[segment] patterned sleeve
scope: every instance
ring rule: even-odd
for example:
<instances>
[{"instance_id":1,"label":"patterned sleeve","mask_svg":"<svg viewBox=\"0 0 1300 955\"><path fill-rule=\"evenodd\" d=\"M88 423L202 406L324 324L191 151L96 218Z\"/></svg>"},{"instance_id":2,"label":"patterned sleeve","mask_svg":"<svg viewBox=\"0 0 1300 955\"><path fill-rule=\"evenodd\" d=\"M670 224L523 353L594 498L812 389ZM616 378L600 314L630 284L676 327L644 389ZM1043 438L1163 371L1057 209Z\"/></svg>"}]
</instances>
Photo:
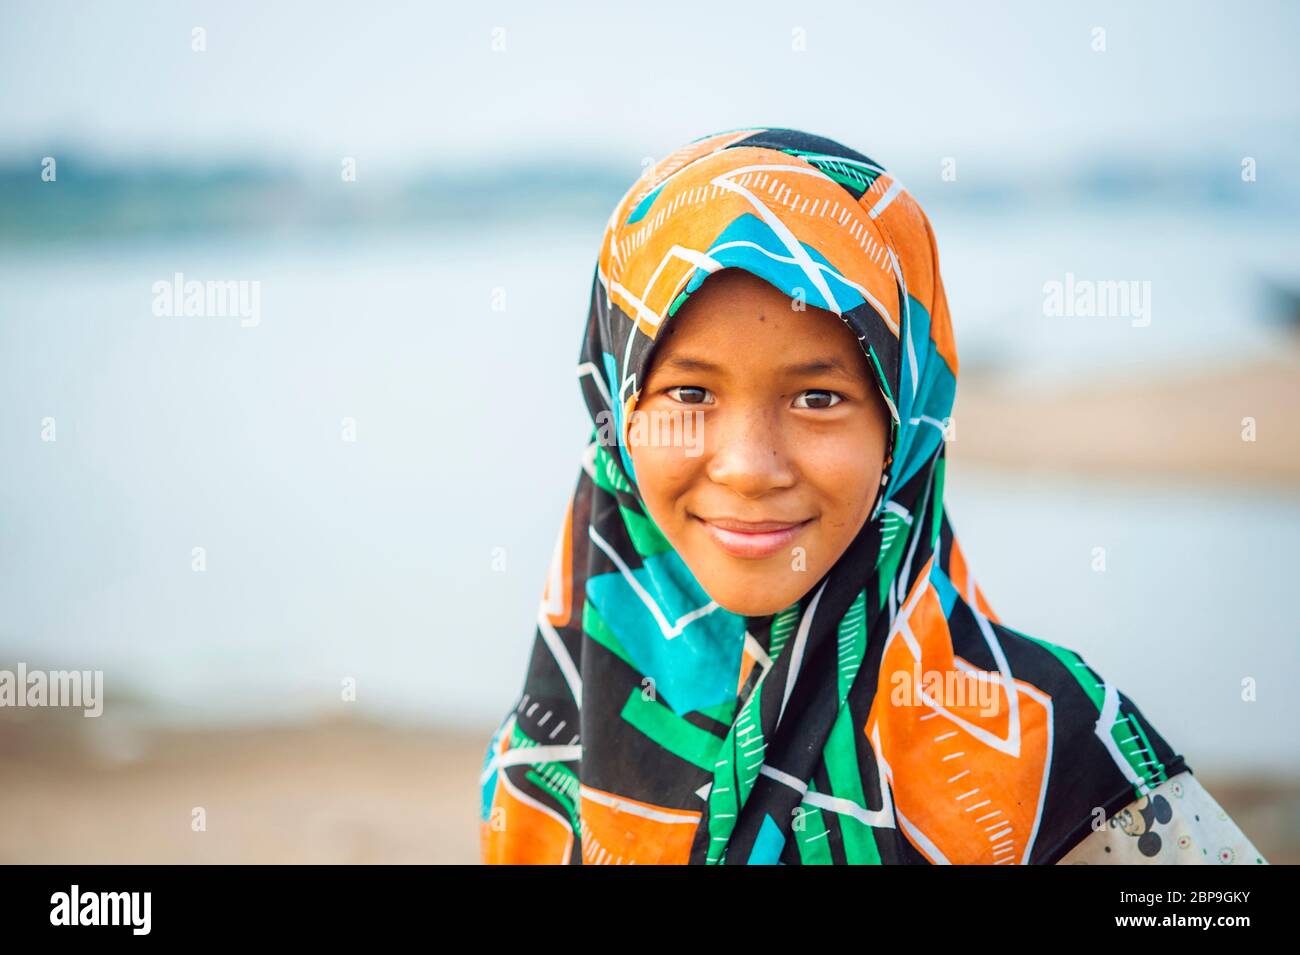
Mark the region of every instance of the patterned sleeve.
<instances>
[{"instance_id":1,"label":"patterned sleeve","mask_svg":"<svg viewBox=\"0 0 1300 955\"><path fill-rule=\"evenodd\" d=\"M1234 865L1269 864L1235 823L1189 771L1183 771L1171 777L1111 817L1102 829L1092 831L1061 859L1058 864L1219 864Z\"/></svg>"}]
</instances>

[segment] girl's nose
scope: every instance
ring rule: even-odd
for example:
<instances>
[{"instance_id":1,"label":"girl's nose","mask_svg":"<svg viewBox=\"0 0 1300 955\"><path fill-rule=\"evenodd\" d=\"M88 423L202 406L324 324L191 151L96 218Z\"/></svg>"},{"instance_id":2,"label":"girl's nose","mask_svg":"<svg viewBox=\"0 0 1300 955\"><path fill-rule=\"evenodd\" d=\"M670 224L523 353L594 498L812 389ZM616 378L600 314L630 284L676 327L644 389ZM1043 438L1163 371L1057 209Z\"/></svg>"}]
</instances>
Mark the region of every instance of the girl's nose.
<instances>
[{"instance_id":1,"label":"girl's nose","mask_svg":"<svg viewBox=\"0 0 1300 955\"><path fill-rule=\"evenodd\" d=\"M713 416L705 426L704 443L707 457L706 472L712 482L727 487L746 498L757 498L773 490L793 486L796 480L796 470L788 452L786 439L777 416L765 410L755 410Z\"/></svg>"}]
</instances>

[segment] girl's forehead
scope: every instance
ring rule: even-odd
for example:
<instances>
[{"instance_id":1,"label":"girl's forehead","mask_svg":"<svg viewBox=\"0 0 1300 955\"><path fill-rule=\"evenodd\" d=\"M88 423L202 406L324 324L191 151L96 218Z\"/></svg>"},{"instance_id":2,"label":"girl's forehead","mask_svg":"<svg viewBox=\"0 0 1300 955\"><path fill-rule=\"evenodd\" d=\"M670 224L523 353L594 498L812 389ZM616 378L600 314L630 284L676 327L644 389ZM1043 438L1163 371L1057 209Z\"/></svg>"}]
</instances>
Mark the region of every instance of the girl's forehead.
<instances>
[{"instance_id":1,"label":"girl's forehead","mask_svg":"<svg viewBox=\"0 0 1300 955\"><path fill-rule=\"evenodd\" d=\"M841 317L814 306L810 307L759 277L739 268L728 268L711 275L658 331L648 366L654 369L671 359L674 364L705 371L759 369L779 357L787 363L802 363L807 371L847 372L851 377L875 378L858 337Z\"/></svg>"}]
</instances>

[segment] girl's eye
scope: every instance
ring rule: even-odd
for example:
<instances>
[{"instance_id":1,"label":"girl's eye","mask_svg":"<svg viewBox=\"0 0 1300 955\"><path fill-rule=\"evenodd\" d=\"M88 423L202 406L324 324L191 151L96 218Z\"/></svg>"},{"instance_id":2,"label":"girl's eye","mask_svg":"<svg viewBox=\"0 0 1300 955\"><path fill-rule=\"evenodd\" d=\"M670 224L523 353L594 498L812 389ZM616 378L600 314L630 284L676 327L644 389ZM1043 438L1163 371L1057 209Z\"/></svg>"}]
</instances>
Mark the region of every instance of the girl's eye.
<instances>
[{"instance_id":1,"label":"girl's eye","mask_svg":"<svg viewBox=\"0 0 1300 955\"><path fill-rule=\"evenodd\" d=\"M667 393L678 401L685 404L697 404L712 403L705 398L710 394L706 389L694 386L678 386L668 389Z\"/></svg>"},{"instance_id":2,"label":"girl's eye","mask_svg":"<svg viewBox=\"0 0 1300 955\"><path fill-rule=\"evenodd\" d=\"M843 400L841 395L832 391L822 390L808 390L801 393L795 400L795 407L817 409L822 409L831 407Z\"/></svg>"}]
</instances>

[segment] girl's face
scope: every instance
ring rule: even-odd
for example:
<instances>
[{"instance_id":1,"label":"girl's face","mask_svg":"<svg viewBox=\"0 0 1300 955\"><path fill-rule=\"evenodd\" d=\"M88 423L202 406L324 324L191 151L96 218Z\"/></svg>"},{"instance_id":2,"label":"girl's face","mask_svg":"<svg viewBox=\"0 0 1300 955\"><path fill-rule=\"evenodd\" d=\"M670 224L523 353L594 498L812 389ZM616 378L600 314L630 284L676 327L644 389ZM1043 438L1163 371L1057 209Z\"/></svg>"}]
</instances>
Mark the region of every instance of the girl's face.
<instances>
[{"instance_id":1,"label":"girl's face","mask_svg":"<svg viewBox=\"0 0 1300 955\"><path fill-rule=\"evenodd\" d=\"M700 432L690 448L645 442L628 446L641 492L650 515L711 597L731 612L755 617L778 612L808 592L846 549L868 518L880 483L889 434L889 415L857 338L836 315L811 305L799 312L782 292L743 269L727 268L708 277L662 331L636 409L649 416L651 435L673 418L697 412Z\"/></svg>"}]
</instances>

